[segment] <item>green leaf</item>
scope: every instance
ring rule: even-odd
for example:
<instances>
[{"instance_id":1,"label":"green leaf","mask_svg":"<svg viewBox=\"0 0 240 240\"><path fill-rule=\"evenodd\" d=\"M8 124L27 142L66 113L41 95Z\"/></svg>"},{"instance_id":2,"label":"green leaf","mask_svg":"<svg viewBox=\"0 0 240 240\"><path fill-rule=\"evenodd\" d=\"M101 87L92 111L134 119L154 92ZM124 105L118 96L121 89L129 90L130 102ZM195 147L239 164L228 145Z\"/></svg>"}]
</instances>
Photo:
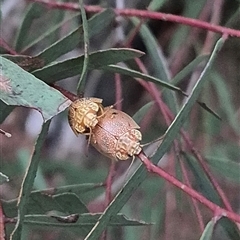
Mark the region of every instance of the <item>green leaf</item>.
<instances>
[{"instance_id":1,"label":"green leaf","mask_svg":"<svg viewBox=\"0 0 240 240\"><path fill-rule=\"evenodd\" d=\"M141 23L140 32L141 37L147 49L147 52L151 61L151 64L154 76L159 78L163 81L167 83L169 83L170 79L170 75L167 62L165 57L164 57L162 49L161 49L157 40L147 25L143 23ZM171 92L164 92L163 95L165 101L174 114L176 112L178 108L178 104L176 100L176 96ZM132 20L135 26L137 26L140 24L140 20L136 18L132 18Z\"/></svg>"},{"instance_id":2,"label":"green leaf","mask_svg":"<svg viewBox=\"0 0 240 240\"><path fill-rule=\"evenodd\" d=\"M81 0L79 0L79 2L81 14L83 25L84 44L84 57L83 66L78 84L77 89L77 93L79 97L84 91L86 83L87 72L89 60L89 41L88 26L85 9L84 10L83 1Z\"/></svg>"},{"instance_id":3,"label":"green leaf","mask_svg":"<svg viewBox=\"0 0 240 240\"><path fill-rule=\"evenodd\" d=\"M225 115L225 117L229 122L234 131L238 134L240 133L240 126L238 118L236 113L237 109L234 109L234 103L233 105L232 95L231 91L226 83L227 82L219 73L215 72L213 72L211 77L212 77L213 80L211 82L213 85L218 95L219 102L219 106L221 110ZM217 78L217 82L216 80Z\"/></svg>"},{"instance_id":4,"label":"green leaf","mask_svg":"<svg viewBox=\"0 0 240 240\"><path fill-rule=\"evenodd\" d=\"M9 180L8 176L7 176L1 172L0 173L0 185L4 183L9 181Z\"/></svg>"},{"instance_id":5,"label":"green leaf","mask_svg":"<svg viewBox=\"0 0 240 240\"><path fill-rule=\"evenodd\" d=\"M142 119L147 113L152 106L153 106L154 102L150 102L146 104L141 108L137 111L138 112L134 114L133 118L138 124Z\"/></svg>"},{"instance_id":6,"label":"green leaf","mask_svg":"<svg viewBox=\"0 0 240 240\"><path fill-rule=\"evenodd\" d=\"M100 67L103 69L107 71L108 71L125 75L130 76L134 78L138 78L155 83L163 87L165 87L174 91L176 91L182 94L184 94L182 90L179 88L171 84L161 80L158 78L153 77L149 75L127 68L119 66L114 65L110 65L108 66Z\"/></svg>"},{"instance_id":7,"label":"green leaf","mask_svg":"<svg viewBox=\"0 0 240 240\"><path fill-rule=\"evenodd\" d=\"M34 227L34 228L42 226L45 228L49 228L51 229L56 228L60 228L68 230L72 233L73 232L79 236L86 236L90 229L96 224L98 220L101 215L101 213L92 214L88 213L83 214L76 214L67 216L45 215L26 215L24 222L24 226ZM142 226L149 225L149 223L132 219L126 218L123 214L119 214L113 217L112 216L109 226L111 227L138 226Z\"/></svg>"},{"instance_id":8,"label":"green leaf","mask_svg":"<svg viewBox=\"0 0 240 240\"><path fill-rule=\"evenodd\" d=\"M173 122L169 127L161 144L159 150L152 161L155 165L160 160L170 147L173 141L176 137L185 121L189 116L189 113L197 99L205 82L208 78L209 72L218 52L224 43L224 39L221 38L216 44L214 49L208 62L198 80L190 95L180 111L177 115ZM92 229L87 236L86 239L90 240L94 240L99 238L102 232L108 225L112 216L116 215L121 209L133 193L144 180L147 175L147 171L143 165L141 164L129 180L123 187L123 188L115 197L106 209L103 214L100 218L98 222Z\"/></svg>"},{"instance_id":9,"label":"green leaf","mask_svg":"<svg viewBox=\"0 0 240 240\"><path fill-rule=\"evenodd\" d=\"M77 228L83 226L93 226L98 220L101 215L100 213L92 214L87 213L79 215L79 218L77 222L72 224L70 223L67 224L59 221L56 219L50 216L42 215L27 215L25 219L24 224L35 225L45 225L51 227L51 226L66 227L73 227ZM122 214L119 214L111 218L111 221L109 226L139 226L148 225L151 223L146 223L142 221L133 220L129 219Z\"/></svg>"},{"instance_id":10,"label":"green leaf","mask_svg":"<svg viewBox=\"0 0 240 240\"><path fill-rule=\"evenodd\" d=\"M63 228L72 232L74 231L79 236L86 236L88 232L94 224L96 224L98 220L101 215L101 213L91 214L86 213L88 214L73 215L67 216L57 216L51 215L53 216L39 215L27 215L25 218L24 222L24 226L32 226L37 227L41 226L48 227L52 229L54 227ZM134 220L133 220L126 217L122 214L119 214L111 218L111 221L109 225L111 227L117 227L122 226L120 227L129 226L141 226L148 225L150 224L142 221ZM71 222L72 218L75 221Z\"/></svg>"},{"instance_id":11,"label":"green leaf","mask_svg":"<svg viewBox=\"0 0 240 240\"><path fill-rule=\"evenodd\" d=\"M43 67L43 66L48 64L55 60L59 57L68 52L74 49L83 39L83 25L74 30L66 36L54 43L40 53L33 57L31 56L26 56L22 55L18 56L14 55L3 55L7 58L16 63L23 68L28 71L32 71ZM108 25L114 20L115 15L112 10L109 9L93 16L88 22L89 26L89 38L97 34L103 30ZM43 35L44 38L45 35L53 34L53 33L50 29L48 34L48 32ZM55 29L57 30L58 25ZM36 39L34 42L38 41Z\"/></svg>"},{"instance_id":12,"label":"green leaf","mask_svg":"<svg viewBox=\"0 0 240 240\"><path fill-rule=\"evenodd\" d=\"M77 184L62 186L54 188L50 188L38 191L34 191L30 194L35 194L40 193L44 194L53 195L69 192L70 193L74 193L81 196L82 195L87 194L90 192L95 190L96 189L101 188L105 185L102 183L85 183L81 184Z\"/></svg>"},{"instance_id":13,"label":"green leaf","mask_svg":"<svg viewBox=\"0 0 240 240\"><path fill-rule=\"evenodd\" d=\"M152 0L149 5L148 8L148 9L152 11L156 11L160 9L160 7L167 1L165 0Z\"/></svg>"},{"instance_id":14,"label":"green leaf","mask_svg":"<svg viewBox=\"0 0 240 240\"><path fill-rule=\"evenodd\" d=\"M213 51L205 67L202 72L193 89L189 96L188 96L186 101L171 124L168 128L165 134L165 136L161 145L158 153L156 157L156 159L161 159L165 153L170 147L172 142L177 135L179 131L184 123L189 117L189 114L197 99L204 85L204 84L209 78L210 71L213 63L216 57L218 52L219 52L225 41L224 38L220 38L217 42Z\"/></svg>"},{"instance_id":15,"label":"green leaf","mask_svg":"<svg viewBox=\"0 0 240 240\"><path fill-rule=\"evenodd\" d=\"M81 70L83 66L84 56L80 56L80 57L69 59L62 62L55 63L38 70L34 71L33 74L40 79L48 83L52 83L65 78L74 76L80 74ZM113 64L131 59L142 56L144 53L137 50L131 49L124 49L122 48L118 49L114 49L102 50L89 54L89 63L88 65L89 69L93 69L100 68L107 65Z\"/></svg>"},{"instance_id":16,"label":"green leaf","mask_svg":"<svg viewBox=\"0 0 240 240\"><path fill-rule=\"evenodd\" d=\"M206 226L200 238L200 240L212 240L213 232L214 227L216 223L216 219L214 217Z\"/></svg>"},{"instance_id":17,"label":"green leaf","mask_svg":"<svg viewBox=\"0 0 240 240\"><path fill-rule=\"evenodd\" d=\"M184 154L186 162L191 170L192 173L195 178L195 184L198 191L203 194L206 198L215 203L218 205L221 205L221 201L219 197L208 178L207 177L201 166L199 164L192 156L185 154Z\"/></svg>"},{"instance_id":18,"label":"green leaf","mask_svg":"<svg viewBox=\"0 0 240 240\"><path fill-rule=\"evenodd\" d=\"M42 5L35 3L32 4L31 3L26 11L26 14L17 35L15 46L15 50L18 52L20 52L27 42L27 40L29 36L29 30L34 20L40 18L42 15L46 10L46 8Z\"/></svg>"},{"instance_id":19,"label":"green leaf","mask_svg":"<svg viewBox=\"0 0 240 240\"><path fill-rule=\"evenodd\" d=\"M221 227L224 232L223 232L226 237L225 239L230 240L239 240L240 238L240 232L239 228L236 223L232 222L232 221L225 217L222 217L218 222L216 227L221 226Z\"/></svg>"},{"instance_id":20,"label":"green leaf","mask_svg":"<svg viewBox=\"0 0 240 240\"><path fill-rule=\"evenodd\" d=\"M41 150L46 136L48 132L49 127L51 120L50 120L43 124L41 133L39 134L31 160L30 164L26 172L21 188L18 204L18 218L17 223L14 230L11 235L11 240L17 240L21 239L23 225L24 217L27 212L27 206L35 177L36 177L37 170L39 162Z\"/></svg>"},{"instance_id":21,"label":"green leaf","mask_svg":"<svg viewBox=\"0 0 240 240\"><path fill-rule=\"evenodd\" d=\"M240 163L232 161L232 160L221 158L211 156L207 156L206 158L212 169L216 171L223 177L229 178L229 179L234 181L238 183L240 183Z\"/></svg>"},{"instance_id":22,"label":"green leaf","mask_svg":"<svg viewBox=\"0 0 240 240\"><path fill-rule=\"evenodd\" d=\"M206 56L202 56L202 58L197 59L188 66L186 68L183 72L180 73L179 78L177 75L173 80L173 84L168 83L159 79L143 73L130 69L114 65L110 65L101 68L107 71L121 74L129 76L136 78L140 78L144 80L154 82L154 83L166 88L180 93L185 96L187 95L178 87L174 86L177 82L180 82L181 78L188 74L193 68L198 63L202 61L206 58ZM213 115L217 118L220 119L220 117L211 109L204 103L198 101L198 103L203 109L207 111Z\"/></svg>"},{"instance_id":23,"label":"green leaf","mask_svg":"<svg viewBox=\"0 0 240 240\"><path fill-rule=\"evenodd\" d=\"M74 49L83 39L83 26L80 26L69 34L63 38L56 42L36 56L37 57L43 60L45 64L46 65L57 59L57 58L70 51ZM95 15L95 16L88 21L89 29L89 38L90 38L98 33L102 30L106 28L112 21L113 20L115 15L113 11L111 10L107 10L105 11L100 13ZM81 67L78 68L81 69Z\"/></svg>"},{"instance_id":24,"label":"green leaf","mask_svg":"<svg viewBox=\"0 0 240 240\"><path fill-rule=\"evenodd\" d=\"M53 38L60 30L66 23L70 22L74 22L78 20L81 14L77 13L65 20L65 19L59 23L50 28L50 29L42 34L34 40L25 46L21 51L21 52L25 52L36 45L42 42L44 42L44 40Z\"/></svg>"},{"instance_id":25,"label":"green leaf","mask_svg":"<svg viewBox=\"0 0 240 240\"><path fill-rule=\"evenodd\" d=\"M66 214L83 213L87 213L88 211L87 207L83 204L77 196L76 194L72 193L64 193L51 196L39 193L35 193L35 194L30 195L28 207L28 213L26 214L42 214L53 210L61 212Z\"/></svg>"},{"instance_id":26,"label":"green leaf","mask_svg":"<svg viewBox=\"0 0 240 240\"><path fill-rule=\"evenodd\" d=\"M173 35L170 40L169 49L172 49L173 51L179 47L179 45L181 49L181 47L186 45L186 41L190 35L190 31L192 31L192 29L188 26L181 24L179 24L175 30ZM197 1L187 1L185 2L185 6L181 14L183 16L195 19L198 19L200 13L204 7L205 3L206 5L206 0L199 0Z\"/></svg>"},{"instance_id":27,"label":"green leaf","mask_svg":"<svg viewBox=\"0 0 240 240\"><path fill-rule=\"evenodd\" d=\"M35 191L32 191L29 198L28 211L29 214L37 214L42 214L54 209L60 211L59 205L58 207L56 200L59 195L69 193L81 196L88 194L98 188L103 187L103 184L98 184L88 183L86 184L78 184L63 186L56 188L52 188ZM16 217L17 215L17 199L12 199L14 200L4 201L2 203L4 211L8 217ZM75 212L88 212L85 208L85 206L80 199L78 199L83 206L82 206ZM39 202L38 206L36 203Z\"/></svg>"},{"instance_id":28,"label":"green leaf","mask_svg":"<svg viewBox=\"0 0 240 240\"><path fill-rule=\"evenodd\" d=\"M155 72L154 73L155 76L163 80L164 81L168 81L169 79L169 74L167 70L166 64L167 64L164 58L163 58L161 50L157 41L155 37L147 26L147 25L142 23L141 25L140 32L141 37L145 44L150 58L151 58L151 65ZM131 19L135 26L137 26L140 22L140 20L136 18L133 18Z\"/></svg>"},{"instance_id":29,"label":"green leaf","mask_svg":"<svg viewBox=\"0 0 240 240\"><path fill-rule=\"evenodd\" d=\"M176 85L184 80L184 78L188 76L192 71L194 71L199 64L203 62L206 62L209 57L209 55L201 55L197 57L185 67L179 72L177 74L174 78L171 79L171 83L172 85Z\"/></svg>"},{"instance_id":30,"label":"green leaf","mask_svg":"<svg viewBox=\"0 0 240 240\"><path fill-rule=\"evenodd\" d=\"M70 105L71 101L64 96L58 91L52 88L15 64L8 60L0 56L0 75L2 86L0 90L1 91L1 95L0 99L6 104L10 106L21 106L33 108L37 110L42 114L44 121L46 121L64 110ZM9 112L9 109L6 110Z\"/></svg>"}]
</instances>

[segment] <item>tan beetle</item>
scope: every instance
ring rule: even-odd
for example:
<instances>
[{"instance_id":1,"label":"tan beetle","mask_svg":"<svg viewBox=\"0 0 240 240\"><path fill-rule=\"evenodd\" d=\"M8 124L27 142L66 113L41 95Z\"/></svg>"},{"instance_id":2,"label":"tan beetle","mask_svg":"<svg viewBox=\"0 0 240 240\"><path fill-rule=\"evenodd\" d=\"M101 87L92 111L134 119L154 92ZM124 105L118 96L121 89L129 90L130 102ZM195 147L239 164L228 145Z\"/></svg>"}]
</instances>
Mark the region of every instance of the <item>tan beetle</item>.
<instances>
[{"instance_id":1,"label":"tan beetle","mask_svg":"<svg viewBox=\"0 0 240 240\"><path fill-rule=\"evenodd\" d=\"M68 115L69 123L73 131L76 135L83 134L89 136L89 142L100 152L104 155L112 159L119 160L126 160L130 157L139 154L142 149L140 145L142 138L141 132L138 129L140 128L134 120L130 116L123 112L112 108L112 106L104 108L102 104L102 99L96 98L80 98L72 103L70 106Z\"/></svg>"},{"instance_id":2,"label":"tan beetle","mask_svg":"<svg viewBox=\"0 0 240 240\"><path fill-rule=\"evenodd\" d=\"M91 135L92 131L92 130L96 125L98 122L98 118L100 118L104 113L104 108L102 104L103 99L95 98L81 98L71 103L69 109L68 116L69 124L73 131L76 135L81 134L87 135Z\"/></svg>"},{"instance_id":3,"label":"tan beetle","mask_svg":"<svg viewBox=\"0 0 240 240\"><path fill-rule=\"evenodd\" d=\"M140 145L140 141L142 140L142 134L138 129L140 128L138 124L127 114L121 111L107 107L108 108L104 108L104 113L103 117L99 118L96 126L92 129L92 133L90 141L93 146L100 152L104 155L112 159L119 160L126 160L131 157L140 153L142 149Z\"/></svg>"}]
</instances>

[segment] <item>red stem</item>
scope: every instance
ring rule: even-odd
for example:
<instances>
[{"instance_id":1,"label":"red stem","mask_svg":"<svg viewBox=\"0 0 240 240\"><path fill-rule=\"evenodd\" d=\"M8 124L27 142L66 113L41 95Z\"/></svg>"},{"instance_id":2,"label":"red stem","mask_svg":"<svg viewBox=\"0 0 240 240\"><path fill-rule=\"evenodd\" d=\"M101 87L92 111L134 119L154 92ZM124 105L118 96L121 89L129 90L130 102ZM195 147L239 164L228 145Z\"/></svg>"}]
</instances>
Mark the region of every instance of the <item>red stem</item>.
<instances>
[{"instance_id":1,"label":"red stem","mask_svg":"<svg viewBox=\"0 0 240 240\"><path fill-rule=\"evenodd\" d=\"M192 142L189 138L187 134L183 131L181 131L183 137L189 148L190 146L191 150L191 151L200 164L201 166L204 170L211 183L212 183L218 194L221 198L226 208L230 211L232 211L232 208L230 203L229 202L229 201L225 195L224 191L223 191L218 183L212 175L210 170L208 166L202 157L198 152L194 146Z\"/></svg>"},{"instance_id":2,"label":"red stem","mask_svg":"<svg viewBox=\"0 0 240 240\"><path fill-rule=\"evenodd\" d=\"M74 101L78 99L79 97L71 92L66 90L63 88L55 84L51 84L49 85L62 93L62 94L72 101Z\"/></svg>"},{"instance_id":3,"label":"red stem","mask_svg":"<svg viewBox=\"0 0 240 240\"><path fill-rule=\"evenodd\" d=\"M122 110L122 90L121 79L120 74L116 73L115 76L115 86L116 92L115 97L116 95L116 101L115 105L117 110Z\"/></svg>"},{"instance_id":4,"label":"red stem","mask_svg":"<svg viewBox=\"0 0 240 240\"><path fill-rule=\"evenodd\" d=\"M169 59L169 68L172 74L172 76L175 76L183 67L189 57L190 56L193 44L195 44L199 35L202 29L198 28L191 28L186 40L181 43L181 47L180 45L177 50L173 52ZM203 21L206 19L208 19L212 12L211 5L213 4L209 1L206 1L206 3L198 17L198 19Z\"/></svg>"},{"instance_id":5,"label":"red stem","mask_svg":"<svg viewBox=\"0 0 240 240\"><path fill-rule=\"evenodd\" d=\"M113 9L116 15L132 17L132 16L149 19L153 19L172 22L179 23L181 24L199 28L222 34L225 34L234 37L240 37L240 31L238 30L233 29L213 24L203 21L191 18L170 14L146 10L128 9ZM37 2L45 4L49 7L68 10L79 11L79 4L73 3L59 3L50 1L42 0L28 0L31 2ZM99 12L106 10L106 8L101 8L103 7L97 6L85 5L85 8L86 12L98 13Z\"/></svg>"},{"instance_id":6,"label":"red stem","mask_svg":"<svg viewBox=\"0 0 240 240\"><path fill-rule=\"evenodd\" d=\"M160 167L158 167L152 164L152 163L146 156L142 151L138 156L143 163L146 167L149 172L155 173L174 185L193 198L200 202L211 210L214 214L214 216L223 216L228 218L236 222L240 223L240 215L237 214L233 212L223 208L217 205L206 198L193 189L184 184L177 179L173 176L166 172Z\"/></svg>"},{"instance_id":7,"label":"red stem","mask_svg":"<svg viewBox=\"0 0 240 240\"><path fill-rule=\"evenodd\" d=\"M221 13L222 12L223 0L215 0L213 3L211 18L210 22L213 24L217 25L220 21ZM203 53L201 54L208 54L212 51L214 44L215 40L214 38L215 36L213 32L208 32L205 40L203 48L201 52Z\"/></svg>"},{"instance_id":8,"label":"red stem","mask_svg":"<svg viewBox=\"0 0 240 240\"><path fill-rule=\"evenodd\" d=\"M194 146L189 137L185 131L181 130L181 133L185 141L188 145L190 147L191 151L198 161L204 170L211 183L212 183L218 194L222 200L226 208L230 211L232 211L232 208L225 194L218 183L212 175L207 165L200 154L197 151ZM167 105L161 100L159 93L156 87L153 83L148 83L148 89L147 89L153 97L162 113L165 120L168 125L173 121L174 117ZM147 71L142 63L140 59L136 59L136 61L143 73L147 73Z\"/></svg>"},{"instance_id":9,"label":"red stem","mask_svg":"<svg viewBox=\"0 0 240 240\"><path fill-rule=\"evenodd\" d=\"M218 194L221 198L224 204L229 211L232 211L232 208L225 194L218 183L212 175L210 170L206 163L202 157L195 148L192 142L187 134L184 130L181 130L181 133L185 141L193 154L200 164L201 166L204 170L211 183L212 183ZM164 102L163 103L159 97L157 102L161 111L167 113L167 114L170 118L172 122L174 118L173 115L167 105ZM160 103L159 101L161 101L161 105Z\"/></svg>"}]
</instances>

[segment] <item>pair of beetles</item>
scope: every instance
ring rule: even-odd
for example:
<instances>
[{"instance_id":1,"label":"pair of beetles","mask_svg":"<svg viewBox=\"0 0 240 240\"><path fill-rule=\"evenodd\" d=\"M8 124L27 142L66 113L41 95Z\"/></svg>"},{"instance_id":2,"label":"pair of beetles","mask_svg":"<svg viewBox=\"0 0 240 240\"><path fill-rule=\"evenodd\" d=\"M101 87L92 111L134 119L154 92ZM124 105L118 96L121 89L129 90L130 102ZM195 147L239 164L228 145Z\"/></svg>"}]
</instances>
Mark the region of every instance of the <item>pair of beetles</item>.
<instances>
[{"instance_id":1,"label":"pair of beetles","mask_svg":"<svg viewBox=\"0 0 240 240\"><path fill-rule=\"evenodd\" d=\"M99 152L108 157L115 160L126 160L130 157L132 157L139 154L142 149L140 143L142 136L139 125L128 115L121 111L114 109L113 106L105 107L102 104L102 99L96 98L81 98L71 103L69 109L68 118L70 126L76 135L81 134L86 135L89 139L89 141Z\"/></svg>"}]
</instances>

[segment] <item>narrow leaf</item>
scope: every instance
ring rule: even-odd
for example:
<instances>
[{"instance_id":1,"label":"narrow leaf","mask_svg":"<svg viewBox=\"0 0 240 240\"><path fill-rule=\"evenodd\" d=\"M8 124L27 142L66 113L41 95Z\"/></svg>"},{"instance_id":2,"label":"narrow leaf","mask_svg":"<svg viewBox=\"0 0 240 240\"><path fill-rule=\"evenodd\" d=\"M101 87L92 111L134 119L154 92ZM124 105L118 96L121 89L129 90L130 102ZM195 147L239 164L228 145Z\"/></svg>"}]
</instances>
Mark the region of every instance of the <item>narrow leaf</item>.
<instances>
[{"instance_id":1,"label":"narrow leaf","mask_svg":"<svg viewBox=\"0 0 240 240\"><path fill-rule=\"evenodd\" d=\"M45 32L37 38L31 42L21 50L22 53L26 52L28 50L38 44L47 39L51 38L56 35L65 24L71 21L73 22L78 20L77 19L79 18L80 14L78 13L76 14L75 14L69 18L65 20L64 20L58 24L57 24L49 29L49 30Z\"/></svg>"},{"instance_id":2,"label":"narrow leaf","mask_svg":"<svg viewBox=\"0 0 240 240\"><path fill-rule=\"evenodd\" d=\"M58 221L58 218L53 217L44 215L27 215L24 222L25 225L39 226L42 225L49 227L53 227L53 226L57 227L61 227L70 228L68 227L75 228L79 228L89 226L89 227L94 225L98 220L101 215L101 214L97 213L95 214L81 214L76 222L72 223L64 223L64 221ZM150 224L142 221L141 221L129 219L125 216L123 214L119 214L111 218L110 226L141 226L148 225Z\"/></svg>"},{"instance_id":3,"label":"narrow leaf","mask_svg":"<svg viewBox=\"0 0 240 240\"><path fill-rule=\"evenodd\" d=\"M73 193L82 197L82 196L87 194L92 191L100 187L103 187L103 184L98 184L89 183L85 184L78 184L63 186L56 188L52 188L35 191L32 191L29 198L28 210L27 210L29 214L38 213L44 213L46 212L54 209L60 211L60 209L56 205L53 198L60 195L60 194ZM16 217L17 215L17 199L13 199L11 200L2 202L4 210L7 216L12 217ZM84 210L80 212L79 211L84 208L79 208L77 212L80 213L84 212L88 212ZM41 202L42 203L37 206L36 204L37 200Z\"/></svg>"},{"instance_id":4,"label":"narrow leaf","mask_svg":"<svg viewBox=\"0 0 240 240\"><path fill-rule=\"evenodd\" d=\"M78 84L77 89L77 93L79 96L84 93L84 92L86 81L87 72L89 60L89 41L88 26L85 9L84 10L83 1L81 0L79 0L79 2L81 14L83 26L84 44L84 57L83 66Z\"/></svg>"},{"instance_id":5,"label":"narrow leaf","mask_svg":"<svg viewBox=\"0 0 240 240\"><path fill-rule=\"evenodd\" d=\"M138 112L134 114L133 118L138 124L142 119L147 113L152 106L153 106L154 102L150 102L146 104L141 108L137 111Z\"/></svg>"},{"instance_id":6,"label":"narrow leaf","mask_svg":"<svg viewBox=\"0 0 240 240\"><path fill-rule=\"evenodd\" d=\"M17 39L16 37L15 50L18 52L20 52L27 42L27 39L29 35L29 30L31 26L35 19L38 19L43 13L46 10L44 6L36 3L31 3L33 4L30 4L26 12L24 19L18 32Z\"/></svg>"},{"instance_id":7,"label":"narrow leaf","mask_svg":"<svg viewBox=\"0 0 240 240\"><path fill-rule=\"evenodd\" d=\"M226 235L226 239L229 240L239 240L240 238L240 231L238 225L232 221L225 217L222 217L218 222L217 226L219 225L224 231L224 235Z\"/></svg>"},{"instance_id":8,"label":"narrow leaf","mask_svg":"<svg viewBox=\"0 0 240 240\"><path fill-rule=\"evenodd\" d=\"M57 59L57 58L70 51L74 49L83 39L83 26L80 26L80 27L76 29L66 36L53 44L48 48L46 49L36 56L37 57L43 60L45 64L46 65ZM89 38L98 33L108 25L111 23L115 16L112 10L107 10L103 12L96 15L88 21L89 27ZM79 69L81 69L80 66Z\"/></svg>"},{"instance_id":9,"label":"narrow leaf","mask_svg":"<svg viewBox=\"0 0 240 240\"><path fill-rule=\"evenodd\" d=\"M170 79L170 75L168 67L167 61L159 44L156 38L153 34L152 32L147 25L148 24L141 23L140 32L141 37L147 49L147 52L151 61L152 70L155 77L159 78L163 81L167 83L169 83ZM173 92L165 92L164 91L163 96L167 104L174 114L176 112L178 108L178 104L176 100L176 97ZM135 26L139 26L140 20L135 17L131 19Z\"/></svg>"},{"instance_id":10,"label":"narrow leaf","mask_svg":"<svg viewBox=\"0 0 240 240\"><path fill-rule=\"evenodd\" d=\"M83 67L84 56L80 56L80 57L69 59L62 62L55 63L38 70L34 71L33 74L40 79L48 83L52 83L59 80L77 75L81 72L78 71ZM93 69L100 68L107 65L114 64L131 59L142 56L144 53L137 50L131 49L116 49L112 48L114 49L102 50L89 54L89 63L88 65L89 69Z\"/></svg>"},{"instance_id":11,"label":"narrow leaf","mask_svg":"<svg viewBox=\"0 0 240 240\"><path fill-rule=\"evenodd\" d=\"M47 136L48 131L50 123L51 120L50 120L43 124L41 133L40 133L38 138L36 142L35 148L32 156L30 164L26 172L26 174L22 183L21 189L19 197L18 208L18 218L17 223L14 230L11 235L11 240L17 240L21 239L23 224L24 218L27 212L27 206L29 199L30 193L32 189L33 183L36 176L38 166L40 157L41 150L46 136Z\"/></svg>"},{"instance_id":12,"label":"narrow leaf","mask_svg":"<svg viewBox=\"0 0 240 240\"><path fill-rule=\"evenodd\" d=\"M185 154L183 154L185 157L186 162L188 165L192 173L195 178L195 182L197 190L203 194L206 198L215 203L218 205L221 205L221 201L216 191L213 187L206 174L202 168L196 160L192 156Z\"/></svg>"},{"instance_id":13,"label":"narrow leaf","mask_svg":"<svg viewBox=\"0 0 240 240\"><path fill-rule=\"evenodd\" d=\"M185 67L175 76L171 79L171 84L176 85L179 83L186 77L201 63L207 61L207 60L209 57L209 55L201 55L197 57Z\"/></svg>"},{"instance_id":14,"label":"narrow leaf","mask_svg":"<svg viewBox=\"0 0 240 240\"><path fill-rule=\"evenodd\" d=\"M138 78L155 83L159 85L167 88L174 91L180 92L180 93L185 95L181 89L171 84L161 80L158 78L153 77L149 75L127 68L115 65L111 65L107 66L101 67L103 69L107 71L108 71L125 75L130 76L136 78Z\"/></svg>"},{"instance_id":15,"label":"narrow leaf","mask_svg":"<svg viewBox=\"0 0 240 240\"><path fill-rule=\"evenodd\" d=\"M205 228L200 238L200 240L212 240L213 234L213 230L216 223L215 217L214 219L213 219L209 222L208 223Z\"/></svg>"},{"instance_id":16,"label":"narrow leaf","mask_svg":"<svg viewBox=\"0 0 240 240\"><path fill-rule=\"evenodd\" d=\"M240 183L240 164L239 162L235 162L231 160L227 159L210 156L207 156L206 158L212 169L216 171L223 177L229 178L230 179L238 183Z\"/></svg>"},{"instance_id":17,"label":"narrow leaf","mask_svg":"<svg viewBox=\"0 0 240 240\"><path fill-rule=\"evenodd\" d=\"M210 72L213 63L217 55L225 41L222 37L217 42L213 51L206 65L201 74L194 87L192 91L188 97L185 103L180 110L172 123L168 128L165 134L165 138L164 138L159 150L159 152L156 157L156 158L161 159L165 153L170 147L172 142L177 135L182 126L186 120L187 119L189 118L189 114L197 99L200 93L205 82L209 79L208 76Z\"/></svg>"},{"instance_id":18,"label":"narrow leaf","mask_svg":"<svg viewBox=\"0 0 240 240\"><path fill-rule=\"evenodd\" d=\"M152 0L149 5L148 8L148 9L152 11L156 11L160 9L160 7L167 1L165 0Z\"/></svg>"}]
</instances>

